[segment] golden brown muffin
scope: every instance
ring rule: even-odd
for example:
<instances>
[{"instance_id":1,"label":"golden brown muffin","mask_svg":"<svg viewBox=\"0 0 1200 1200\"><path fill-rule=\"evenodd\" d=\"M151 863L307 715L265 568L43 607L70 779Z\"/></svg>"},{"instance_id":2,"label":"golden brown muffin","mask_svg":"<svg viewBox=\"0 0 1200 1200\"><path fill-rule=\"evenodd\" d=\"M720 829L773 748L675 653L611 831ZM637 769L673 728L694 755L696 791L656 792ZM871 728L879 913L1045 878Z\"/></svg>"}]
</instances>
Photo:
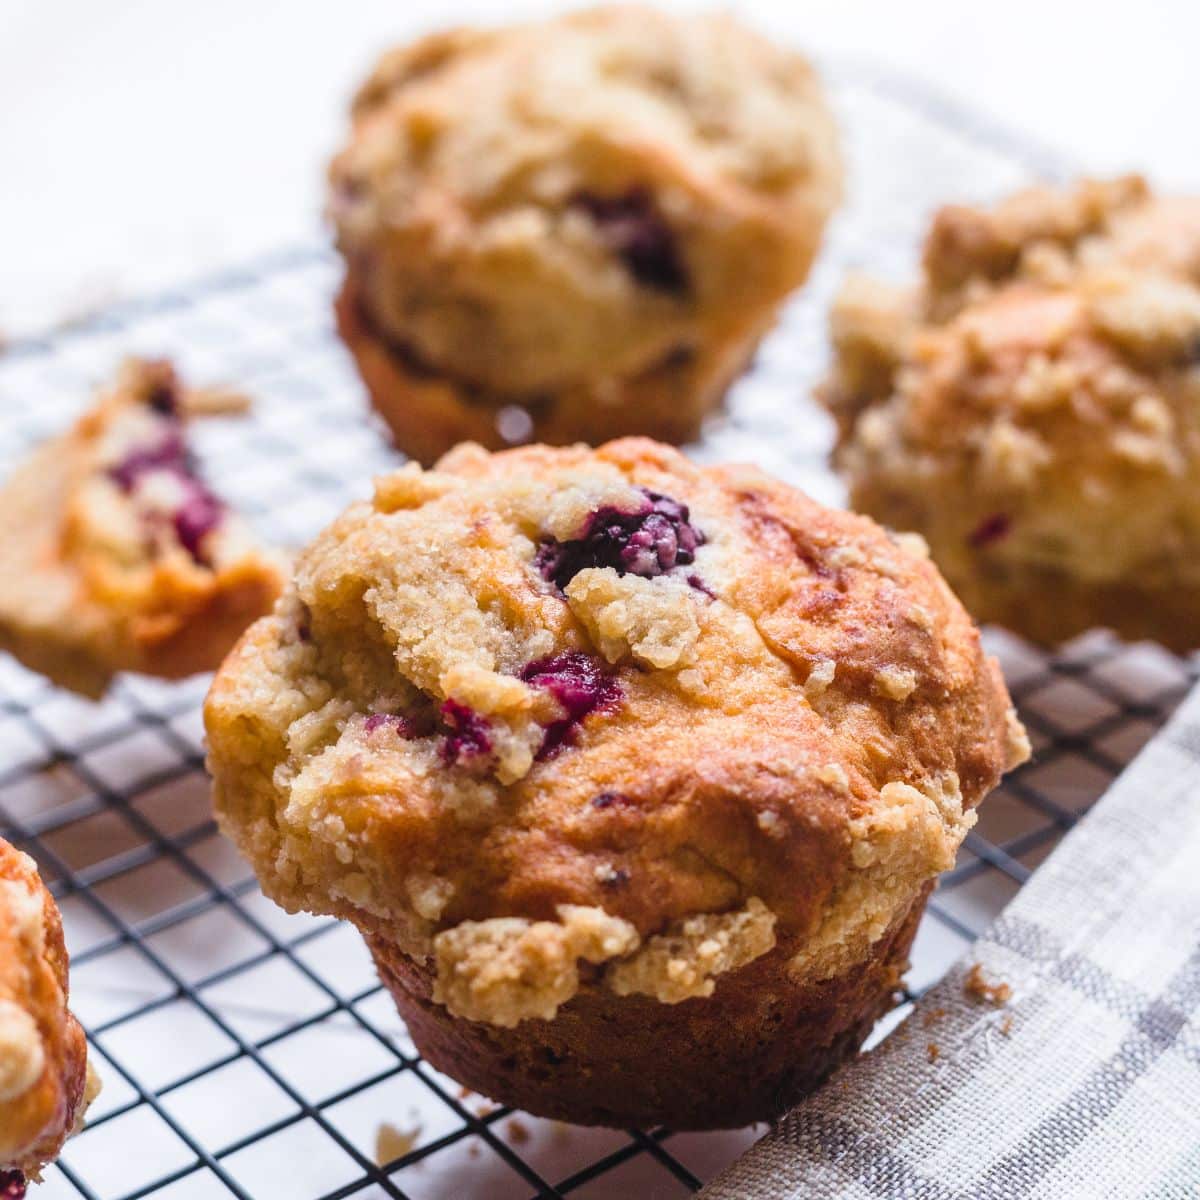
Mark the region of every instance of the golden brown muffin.
<instances>
[{"instance_id":1,"label":"golden brown muffin","mask_svg":"<svg viewBox=\"0 0 1200 1200\"><path fill-rule=\"evenodd\" d=\"M749 357L784 296L804 280L841 187L836 133L817 80L804 58L773 46L725 16L676 17L639 7L609 7L496 31L463 30L434 35L386 54L354 101L352 139L332 165L330 211L348 270L337 308L340 330L400 448L426 463L466 438L494 447L532 440L561 443L642 432L673 442L691 438Z\"/></svg>"},{"instance_id":2,"label":"golden brown muffin","mask_svg":"<svg viewBox=\"0 0 1200 1200\"><path fill-rule=\"evenodd\" d=\"M1200 200L1155 198L1139 178L1024 192L989 210L950 207L936 215L926 244L923 279L916 289L889 288L865 279L849 280L833 309L832 329L837 365L822 394L840 424L836 462L848 479L853 506L894 527L922 532L949 581L977 620L999 622L1037 641L1054 642L1101 624L1129 638L1151 637L1178 651L1200 646Z\"/></svg>"},{"instance_id":3,"label":"golden brown muffin","mask_svg":"<svg viewBox=\"0 0 1200 1200\"><path fill-rule=\"evenodd\" d=\"M218 821L253 863L266 893L286 908L345 916L361 929L422 1053L471 1088L538 1113L589 1123L733 1126L778 1114L853 1051L892 998L930 882L952 863L979 801L1026 748L996 665L981 653L977 631L919 548L854 515L829 510L749 467L701 468L650 440L626 439L594 450L535 447L493 455L462 446L427 473L413 465L376 481L374 500L355 504L304 553L276 613L251 627L215 679L205 710Z\"/></svg>"},{"instance_id":4,"label":"golden brown muffin","mask_svg":"<svg viewBox=\"0 0 1200 1200\"><path fill-rule=\"evenodd\" d=\"M0 838L0 1197L22 1197L25 1177L37 1179L42 1168L57 1157L66 1138L81 1124L86 1108L100 1088L89 1070L85 1034L68 1008L68 962L58 908L39 878L34 861Z\"/></svg>"},{"instance_id":5,"label":"golden brown muffin","mask_svg":"<svg viewBox=\"0 0 1200 1200\"><path fill-rule=\"evenodd\" d=\"M269 609L283 581L282 561L257 545L244 525L202 481L186 442L185 418L225 399L224 393L183 390L169 363L131 359L70 432L41 446L0 491L0 646L59 684L89 696L100 696L118 671L129 670L172 679L215 668L246 626Z\"/></svg>"}]
</instances>

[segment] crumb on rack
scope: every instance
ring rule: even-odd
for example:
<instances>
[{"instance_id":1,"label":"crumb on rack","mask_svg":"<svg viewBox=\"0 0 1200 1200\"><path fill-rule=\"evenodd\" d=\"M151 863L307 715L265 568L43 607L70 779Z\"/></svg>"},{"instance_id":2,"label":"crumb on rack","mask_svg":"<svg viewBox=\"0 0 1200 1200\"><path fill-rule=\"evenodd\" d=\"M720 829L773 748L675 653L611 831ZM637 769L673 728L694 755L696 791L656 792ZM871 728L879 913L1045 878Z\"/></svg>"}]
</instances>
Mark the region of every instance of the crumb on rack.
<instances>
[{"instance_id":1,"label":"crumb on rack","mask_svg":"<svg viewBox=\"0 0 1200 1200\"><path fill-rule=\"evenodd\" d=\"M930 1010L924 1013L922 1019L922 1023L925 1028L929 1027L946 1015L946 1009L942 1007L938 1007Z\"/></svg>"},{"instance_id":2,"label":"crumb on rack","mask_svg":"<svg viewBox=\"0 0 1200 1200\"><path fill-rule=\"evenodd\" d=\"M1011 1015L1006 1015L999 1028L1002 1035L1006 1037L1010 1035L1013 1024L1013 1019Z\"/></svg>"},{"instance_id":3,"label":"crumb on rack","mask_svg":"<svg viewBox=\"0 0 1200 1200\"><path fill-rule=\"evenodd\" d=\"M244 414L252 407L252 400L247 394L231 386L215 385L200 387L189 387L183 392L182 401L185 414L192 417Z\"/></svg>"},{"instance_id":4,"label":"crumb on rack","mask_svg":"<svg viewBox=\"0 0 1200 1200\"><path fill-rule=\"evenodd\" d=\"M1012 996L1012 988L1008 983L1001 981L988 981L983 974L982 964L976 963L971 968L964 981L964 992L974 999L983 1000L997 1007L1005 1005Z\"/></svg>"},{"instance_id":5,"label":"crumb on rack","mask_svg":"<svg viewBox=\"0 0 1200 1200\"><path fill-rule=\"evenodd\" d=\"M526 1144L530 1139L530 1129L518 1118L515 1117L510 1119L507 1125L507 1131L510 1139L513 1144L518 1146Z\"/></svg>"},{"instance_id":6,"label":"crumb on rack","mask_svg":"<svg viewBox=\"0 0 1200 1200\"><path fill-rule=\"evenodd\" d=\"M415 1122L411 1129L403 1130L388 1122L382 1122L377 1129L375 1143L375 1159L378 1166L384 1166L407 1155L414 1147L420 1135L422 1127L420 1122Z\"/></svg>"},{"instance_id":7,"label":"crumb on rack","mask_svg":"<svg viewBox=\"0 0 1200 1200\"><path fill-rule=\"evenodd\" d=\"M927 1051L928 1061L932 1063L936 1062L940 1056L941 1052L938 1044L932 1041L927 1044Z\"/></svg>"}]
</instances>

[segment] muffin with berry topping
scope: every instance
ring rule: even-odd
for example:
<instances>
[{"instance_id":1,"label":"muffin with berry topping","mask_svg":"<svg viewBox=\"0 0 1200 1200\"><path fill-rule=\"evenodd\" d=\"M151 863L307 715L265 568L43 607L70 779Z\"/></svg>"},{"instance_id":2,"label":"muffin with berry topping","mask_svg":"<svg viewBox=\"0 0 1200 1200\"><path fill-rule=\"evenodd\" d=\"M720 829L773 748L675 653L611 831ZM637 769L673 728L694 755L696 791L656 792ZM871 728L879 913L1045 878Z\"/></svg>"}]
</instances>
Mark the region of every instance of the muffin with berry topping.
<instances>
[{"instance_id":1,"label":"muffin with berry topping","mask_svg":"<svg viewBox=\"0 0 1200 1200\"><path fill-rule=\"evenodd\" d=\"M282 582L282 562L257 544L244 525L204 482L187 444L186 420L192 415L226 408L232 393L183 388L168 362L131 359L70 432L39 447L0 490L0 646L59 684L91 697L102 694L117 671L134 671L172 679L215 668L248 623L269 610Z\"/></svg>"},{"instance_id":2,"label":"muffin with berry topping","mask_svg":"<svg viewBox=\"0 0 1200 1200\"><path fill-rule=\"evenodd\" d=\"M923 277L917 287L895 288L860 279L846 284L831 317L837 363L823 393L841 428L836 460L848 479L853 505L896 528L923 533L939 566L976 619L1001 623L1039 642L1057 642L1095 626L1108 626L1127 638L1152 638L1180 651L1200 644L1200 199L1157 197L1138 177L1021 192L989 210L951 206L936 215L925 248Z\"/></svg>"},{"instance_id":3,"label":"muffin with berry topping","mask_svg":"<svg viewBox=\"0 0 1200 1200\"><path fill-rule=\"evenodd\" d=\"M277 611L251 628L217 675L205 711L218 820L254 865L266 893L287 909L341 915L360 928L418 1046L434 1065L475 1090L537 1113L588 1123L734 1126L776 1115L855 1051L876 1018L890 1006L927 892L974 820L973 809L1026 747L995 664L982 654L974 627L918 546L889 536L867 519L827 509L751 468L701 468L650 440L626 439L596 449L532 447L495 454L464 445L426 473L413 465L376 481L373 499L354 505L303 554Z\"/></svg>"},{"instance_id":4,"label":"muffin with berry topping","mask_svg":"<svg viewBox=\"0 0 1200 1200\"><path fill-rule=\"evenodd\" d=\"M725 16L673 16L640 7L611 7L500 30L462 29L429 37L386 54L354 100L351 141L332 164L330 210L347 271L336 309L341 332L400 448L426 464L463 439L495 447L531 440L560 444L637 432L676 442L691 438L750 356L785 295L804 280L841 186L835 129L818 83L803 57L772 45Z\"/></svg>"},{"instance_id":5,"label":"muffin with berry topping","mask_svg":"<svg viewBox=\"0 0 1200 1200\"><path fill-rule=\"evenodd\" d=\"M0 838L0 1198L16 1200L25 1195L26 1178L37 1179L44 1165L56 1158L66 1138L76 1129L99 1086L90 1072L84 1033L68 1007L67 957L59 912L38 874L34 861Z\"/></svg>"}]
</instances>

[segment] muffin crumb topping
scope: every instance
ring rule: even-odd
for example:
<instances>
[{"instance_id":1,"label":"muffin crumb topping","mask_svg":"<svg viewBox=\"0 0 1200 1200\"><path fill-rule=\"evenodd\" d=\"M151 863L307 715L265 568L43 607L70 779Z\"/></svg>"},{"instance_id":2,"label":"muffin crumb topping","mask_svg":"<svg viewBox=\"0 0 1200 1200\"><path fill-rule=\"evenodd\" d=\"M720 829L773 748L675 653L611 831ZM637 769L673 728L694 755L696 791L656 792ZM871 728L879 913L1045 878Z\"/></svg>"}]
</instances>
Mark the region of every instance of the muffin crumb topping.
<instances>
[{"instance_id":1,"label":"muffin crumb topping","mask_svg":"<svg viewBox=\"0 0 1200 1200\"><path fill-rule=\"evenodd\" d=\"M712 996L718 975L740 968L774 948L776 917L758 897L751 897L743 908L727 913L704 913L685 918L664 934L654 935L633 956L610 965L604 974L605 985L619 995L646 994L663 1003L674 1004L690 998Z\"/></svg>"},{"instance_id":2,"label":"muffin crumb topping","mask_svg":"<svg viewBox=\"0 0 1200 1200\"><path fill-rule=\"evenodd\" d=\"M632 951L640 940L633 925L593 907L561 905L556 922L507 917L465 922L439 934L433 939L438 969L433 998L457 1015L507 1028L532 1017L550 1021L579 988L579 959L598 964Z\"/></svg>"},{"instance_id":3,"label":"muffin crumb topping","mask_svg":"<svg viewBox=\"0 0 1200 1200\"><path fill-rule=\"evenodd\" d=\"M880 695L890 699L903 702L909 698L919 685L916 671L911 668L891 665L882 668L875 674L875 688Z\"/></svg>"}]
</instances>

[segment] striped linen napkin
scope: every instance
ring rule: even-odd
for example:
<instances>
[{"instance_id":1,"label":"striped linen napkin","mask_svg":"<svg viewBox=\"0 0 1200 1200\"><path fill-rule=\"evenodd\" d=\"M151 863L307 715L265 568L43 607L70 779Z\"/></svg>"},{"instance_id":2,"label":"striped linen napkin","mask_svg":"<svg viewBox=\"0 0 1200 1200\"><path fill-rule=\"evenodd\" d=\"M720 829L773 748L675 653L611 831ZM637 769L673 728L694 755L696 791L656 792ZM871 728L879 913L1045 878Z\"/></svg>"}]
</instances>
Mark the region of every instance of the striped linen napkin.
<instances>
[{"instance_id":1,"label":"striped linen napkin","mask_svg":"<svg viewBox=\"0 0 1200 1200\"><path fill-rule=\"evenodd\" d=\"M1091 812L1064 840L962 962L922 998L902 1027L785 1117L767 1136L700 1193L704 1200L1178 1200L1200 1198L1200 695L1197 688Z\"/></svg>"}]
</instances>

